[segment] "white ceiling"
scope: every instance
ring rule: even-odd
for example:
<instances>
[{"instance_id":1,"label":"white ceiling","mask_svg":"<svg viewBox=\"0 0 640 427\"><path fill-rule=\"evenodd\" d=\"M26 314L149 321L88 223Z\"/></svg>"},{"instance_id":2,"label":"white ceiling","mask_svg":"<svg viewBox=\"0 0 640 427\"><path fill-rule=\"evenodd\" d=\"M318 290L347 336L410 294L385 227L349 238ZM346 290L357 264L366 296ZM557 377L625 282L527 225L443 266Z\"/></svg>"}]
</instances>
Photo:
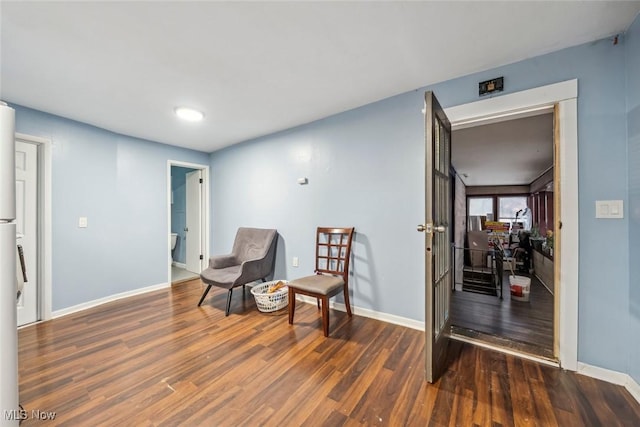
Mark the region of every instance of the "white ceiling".
<instances>
[{"instance_id":1,"label":"white ceiling","mask_svg":"<svg viewBox=\"0 0 640 427\"><path fill-rule=\"evenodd\" d=\"M553 165L553 113L548 113L540 115L462 129L453 131L451 162L466 186L519 185L528 185Z\"/></svg>"},{"instance_id":2,"label":"white ceiling","mask_svg":"<svg viewBox=\"0 0 640 427\"><path fill-rule=\"evenodd\" d=\"M640 1L624 2L508 1L504 2L146 2L1 2L1 99L102 127L116 132L208 152L255 137L299 125L430 84L621 33L626 30L640 10ZM205 112L205 120L199 124L179 122L172 113L176 105L193 106Z\"/></svg>"}]
</instances>

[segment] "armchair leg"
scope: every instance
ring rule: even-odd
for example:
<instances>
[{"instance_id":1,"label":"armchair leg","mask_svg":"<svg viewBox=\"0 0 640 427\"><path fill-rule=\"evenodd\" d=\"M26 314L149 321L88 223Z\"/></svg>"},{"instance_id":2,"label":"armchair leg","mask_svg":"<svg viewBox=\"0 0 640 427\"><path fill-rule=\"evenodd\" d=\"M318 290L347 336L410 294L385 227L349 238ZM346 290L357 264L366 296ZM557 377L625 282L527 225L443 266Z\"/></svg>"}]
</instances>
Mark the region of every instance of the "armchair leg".
<instances>
[{"instance_id":1,"label":"armchair leg","mask_svg":"<svg viewBox=\"0 0 640 427\"><path fill-rule=\"evenodd\" d=\"M201 305L205 298L212 286L213 285L208 285L206 289L202 295L202 296L198 304L198 306L202 306Z\"/></svg>"},{"instance_id":2,"label":"armchair leg","mask_svg":"<svg viewBox=\"0 0 640 427\"><path fill-rule=\"evenodd\" d=\"M230 311L231 298L232 296L233 288L229 289L227 297L226 308L225 316L228 316Z\"/></svg>"}]
</instances>

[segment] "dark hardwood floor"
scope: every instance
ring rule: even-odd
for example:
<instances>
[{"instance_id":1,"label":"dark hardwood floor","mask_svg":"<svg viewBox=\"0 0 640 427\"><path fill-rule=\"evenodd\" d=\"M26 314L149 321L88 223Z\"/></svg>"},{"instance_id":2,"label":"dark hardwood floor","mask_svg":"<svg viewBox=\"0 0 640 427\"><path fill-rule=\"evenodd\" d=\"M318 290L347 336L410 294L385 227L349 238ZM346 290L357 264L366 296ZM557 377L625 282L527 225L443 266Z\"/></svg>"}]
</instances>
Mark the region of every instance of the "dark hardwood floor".
<instances>
[{"instance_id":1,"label":"dark hardwood floor","mask_svg":"<svg viewBox=\"0 0 640 427\"><path fill-rule=\"evenodd\" d=\"M508 273L505 273L503 279L504 299L493 296L469 292L457 291L452 293L451 308L451 317L455 332L467 336L551 359L553 359L553 332L554 296L532 275L530 302L511 300L509 288Z\"/></svg>"},{"instance_id":2,"label":"dark hardwood floor","mask_svg":"<svg viewBox=\"0 0 640 427\"><path fill-rule=\"evenodd\" d=\"M203 289L197 280L168 289L124 299L19 330L20 400L30 417L22 425L142 426L162 425L209 426L328 426L351 425L414 426L549 426L640 425L640 406L623 387L454 341L450 343L450 367L434 386L424 382L424 332L357 316L349 319L345 313L332 311L330 338L323 338L320 316L316 306L299 302L294 326L288 326L286 315L266 315L258 312L248 290L244 302L239 294L234 296L230 317L224 317L226 291L216 289L200 308L195 307ZM56 414L53 422L31 418L32 410Z\"/></svg>"}]
</instances>

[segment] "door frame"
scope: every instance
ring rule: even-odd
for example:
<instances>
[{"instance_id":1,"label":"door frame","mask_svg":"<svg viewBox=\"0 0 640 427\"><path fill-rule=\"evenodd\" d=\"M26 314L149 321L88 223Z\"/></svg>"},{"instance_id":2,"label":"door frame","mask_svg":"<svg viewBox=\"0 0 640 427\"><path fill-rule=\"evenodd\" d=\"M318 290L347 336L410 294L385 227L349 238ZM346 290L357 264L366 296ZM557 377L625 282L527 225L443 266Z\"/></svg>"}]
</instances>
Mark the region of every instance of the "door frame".
<instances>
[{"instance_id":1,"label":"door frame","mask_svg":"<svg viewBox=\"0 0 640 427\"><path fill-rule=\"evenodd\" d=\"M443 109L451 123L453 130L528 116L550 107L558 106L558 136L557 147L558 157L555 161L558 179L554 179L554 191L560 190L559 205L553 209L561 209L560 214L555 216L555 231L558 232L558 224L562 223L561 242L558 260L554 266L556 281L554 324L554 347L557 351L558 360L561 368L577 371L578 331L579 255L578 155L577 108L578 86L577 78L566 81L487 99L451 107Z\"/></svg>"},{"instance_id":2,"label":"door frame","mask_svg":"<svg viewBox=\"0 0 640 427\"><path fill-rule=\"evenodd\" d=\"M171 167L175 166L200 170L202 174L203 186L202 185L201 214L202 221L201 230L202 235L201 238L203 254L203 260L209 260L209 234L210 226L209 203L210 186L209 181L209 174L210 166L206 165L186 162L175 160L168 160L167 163L167 282L170 286L172 282L171 271L172 264L171 249L171 201L172 197L171 180Z\"/></svg>"},{"instance_id":3,"label":"door frame","mask_svg":"<svg viewBox=\"0 0 640 427\"><path fill-rule=\"evenodd\" d=\"M52 192L52 151L53 145L50 139L19 133L15 132L15 140L30 144L37 145L37 205L38 261L37 265L38 285L37 312L37 321L50 320L52 316Z\"/></svg>"}]
</instances>

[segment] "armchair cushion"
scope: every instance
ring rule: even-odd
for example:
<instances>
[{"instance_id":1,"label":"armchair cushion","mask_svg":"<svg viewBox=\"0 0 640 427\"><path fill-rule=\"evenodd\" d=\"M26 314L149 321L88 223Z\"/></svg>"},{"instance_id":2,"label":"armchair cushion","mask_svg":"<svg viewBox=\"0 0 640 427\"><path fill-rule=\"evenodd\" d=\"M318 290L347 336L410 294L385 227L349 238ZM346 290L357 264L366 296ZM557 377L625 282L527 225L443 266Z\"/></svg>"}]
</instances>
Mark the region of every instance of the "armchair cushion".
<instances>
[{"instance_id":1,"label":"armchair cushion","mask_svg":"<svg viewBox=\"0 0 640 427\"><path fill-rule=\"evenodd\" d=\"M217 269L205 269L201 274L201 279L206 283L215 283L216 286L229 289L231 288L236 280L240 275L241 266L238 265Z\"/></svg>"},{"instance_id":2,"label":"armchair cushion","mask_svg":"<svg viewBox=\"0 0 640 427\"><path fill-rule=\"evenodd\" d=\"M232 254L225 255L221 255L215 256L210 257L209 264L209 268L214 269L221 269L226 268L232 266L236 266L240 264L236 257Z\"/></svg>"}]
</instances>

